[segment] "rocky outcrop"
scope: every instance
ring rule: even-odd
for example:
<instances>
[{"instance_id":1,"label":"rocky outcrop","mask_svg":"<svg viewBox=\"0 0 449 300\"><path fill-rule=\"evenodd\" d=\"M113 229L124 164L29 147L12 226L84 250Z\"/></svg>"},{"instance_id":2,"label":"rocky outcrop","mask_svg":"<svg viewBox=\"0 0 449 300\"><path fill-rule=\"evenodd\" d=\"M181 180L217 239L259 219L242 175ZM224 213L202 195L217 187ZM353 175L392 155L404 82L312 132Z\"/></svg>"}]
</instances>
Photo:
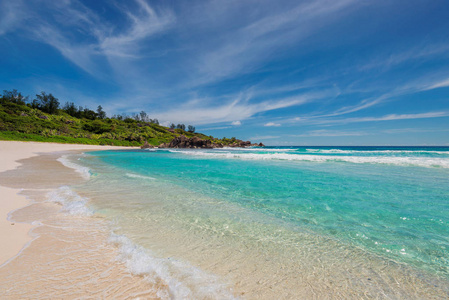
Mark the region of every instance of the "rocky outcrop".
<instances>
[{"instance_id":1,"label":"rocky outcrop","mask_svg":"<svg viewBox=\"0 0 449 300\"><path fill-rule=\"evenodd\" d=\"M195 136L196 137L189 138L183 135L179 135L181 136L176 137L169 143L164 143L160 145L159 144L159 148L214 148L219 148L224 147L220 144L214 143L210 140L200 138Z\"/></svg>"},{"instance_id":2,"label":"rocky outcrop","mask_svg":"<svg viewBox=\"0 0 449 300\"><path fill-rule=\"evenodd\" d=\"M170 143L163 143L158 146L160 148L185 148L202 149L223 148L223 144L219 143L215 143L210 140L206 139L202 139L196 136L189 138L183 135L175 137ZM265 147L262 143L257 144L257 143L253 144L249 141L236 140L231 144L225 147L252 147L250 146L257 147Z\"/></svg>"},{"instance_id":3,"label":"rocky outcrop","mask_svg":"<svg viewBox=\"0 0 449 300\"><path fill-rule=\"evenodd\" d=\"M262 143L256 144L258 143L251 143L250 141L234 140L236 141L231 144L227 146L230 147L243 147L241 148L250 147L264 147L266 146Z\"/></svg>"},{"instance_id":4,"label":"rocky outcrop","mask_svg":"<svg viewBox=\"0 0 449 300\"><path fill-rule=\"evenodd\" d=\"M145 142L141 147L141 149L148 149L153 148L155 147L147 142L149 141L145 141Z\"/></svg>"}]
</instances>

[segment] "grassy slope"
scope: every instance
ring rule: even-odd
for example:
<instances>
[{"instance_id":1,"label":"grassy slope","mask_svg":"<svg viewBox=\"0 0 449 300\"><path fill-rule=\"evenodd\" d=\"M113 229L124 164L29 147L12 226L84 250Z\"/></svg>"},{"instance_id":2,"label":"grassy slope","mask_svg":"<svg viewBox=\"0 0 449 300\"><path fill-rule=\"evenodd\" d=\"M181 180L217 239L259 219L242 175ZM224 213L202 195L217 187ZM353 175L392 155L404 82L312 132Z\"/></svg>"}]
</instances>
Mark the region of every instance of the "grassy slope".
<instances>
[{"instance_id":1,"label":"grassy slope","mask_svg":"<svg viewBox=\"0 0 449 300\"><path fill-rule=\"evenodd\" d=\"M0 140L32 141L47 142L104 145L131 146L141 146L146 140L153 145L157 145L170 142L174 137L183 134L189 137L197 136L203 139L211 139L217 141L221 141L224 145L229 144L230 140L220 140L198 133L190 133L177 128L174 133L170 132L167 127L149 123L136 121L130 119L123 121L112 119L92 120L75 118L62 111L55 115L46 114L37 109L33 109L27 106L9 102L4 102L0 104Z\"/></svg>"}]
</instances>

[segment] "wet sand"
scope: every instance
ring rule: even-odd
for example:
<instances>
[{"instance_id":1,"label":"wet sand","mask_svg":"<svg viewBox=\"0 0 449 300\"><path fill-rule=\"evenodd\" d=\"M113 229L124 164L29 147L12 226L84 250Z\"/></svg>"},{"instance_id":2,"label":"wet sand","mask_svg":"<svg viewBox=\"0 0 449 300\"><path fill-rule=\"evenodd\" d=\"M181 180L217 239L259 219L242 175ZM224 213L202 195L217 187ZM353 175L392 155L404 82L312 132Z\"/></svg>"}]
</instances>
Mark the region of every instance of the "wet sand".
<instances>
[{"instance_id":1,"label":"wet sand","mask_svg":"<svg viewBox=\"0 0 449 300\"><path fill-rule=\"evenodd\" d=\"M117 251L108 241L109 237L105 222L100 218L76 216L67 216L61 213L61 204L46 202L46 196L48 192L62 185L79 183L84 180L80 174L64 166L56 160L61 154L51 154L57 151L72 151L116 149L120 147L49 144L0 141L0 154L2 158L0 166L1 219L0 226L0 237L2 241L0 249L0 299L32 299L116 298L139 298L152 299L164 296L164 285L156 281L149 281L145 277L131 275L127 270L125 265L117 261Z\"/></svg>"},{"instance_id":2,"label":"wet sand","mask_svg":"<svg viewBox=\"0 0 449 300\"><path fill-rule=\"evenodd\" d=\"M23 196L18 194L23 187L25 182L22 178L15 178L14 189L8 188L0 183L0 238L2 242L0 246L0 266L14 256L31 240L31 236L28 235L28 231L32 228L32 224L12 222L8 220L8 214L13 211L29 204L31 202ZM4 141L0 141L0 172L4 172L8 170L13 170L21 165L20 160L37 156L40 153L48 153L58 151L71 151L119 149L124 148L122 147L62 144L48 143L26 142ZM35 178L28 178L28 182L35 182L35 185L39 185L43 180L47 180L47 177L39 176L43 173L39 173Z\"/></svg>"}]
</instances>

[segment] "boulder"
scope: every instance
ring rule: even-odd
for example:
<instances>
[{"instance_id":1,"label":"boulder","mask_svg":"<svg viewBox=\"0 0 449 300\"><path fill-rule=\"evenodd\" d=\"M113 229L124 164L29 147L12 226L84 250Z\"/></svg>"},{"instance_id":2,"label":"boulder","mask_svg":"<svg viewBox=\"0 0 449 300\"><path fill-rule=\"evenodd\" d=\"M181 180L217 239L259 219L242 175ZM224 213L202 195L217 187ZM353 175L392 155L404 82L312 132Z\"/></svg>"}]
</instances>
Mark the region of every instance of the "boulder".
<instances>
[{"instance_id":1,"label":"boulder","mask_svg":"<svg viewBox=\"0 0 449 300\"><path fill-rule=\"evenodd\" d=\"M145 142L141 147L141 149L145 149L154 148L154 146L150 144L146 141Z\"/></svg>"},{"instance_id":2,"label":"boulder","mask_svg":"<svg viewBox=\"0 0 449 300\"><path fill-rule=\"evenodd\" d=\"M202 139L196 136L189 138L183 135L175 137L169 144L164 143L158 146L161 148L185 148L200 149L223 148L223 144L219 143L215 143L208 139ZM259 146L263 143L257 144L253 144L249 141L236 140L231 144L226 146L231 147L242 147Z\"/></svg>"}]
</instances>

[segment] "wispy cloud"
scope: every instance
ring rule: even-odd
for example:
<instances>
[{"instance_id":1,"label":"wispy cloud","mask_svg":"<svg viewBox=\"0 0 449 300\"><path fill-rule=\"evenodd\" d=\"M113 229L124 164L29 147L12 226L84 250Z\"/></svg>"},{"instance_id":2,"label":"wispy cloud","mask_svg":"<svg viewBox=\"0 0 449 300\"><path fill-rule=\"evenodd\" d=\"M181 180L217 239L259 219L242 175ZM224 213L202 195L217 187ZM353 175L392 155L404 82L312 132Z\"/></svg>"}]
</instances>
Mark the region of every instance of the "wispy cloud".
<instances>
[{"instance_id":1,"label":"wispy cloud","mask_svg":"<svg viewBox=\"0 0 449 300\"><path fill-rule=\"evenodd\" d=\"M141 42L157 33L169 28L175 20L173 13L168 10L155 11L145 0L134 0L138 7L134 11L124 6L119 9L129 22L118 26L102 18L78 1L63 1L55 3L49 3L43 2L43 6L48 5L48 11L53 13L54 21L50 23L38 13L33 13L31 8L28 10L34 20L35 25L25 28L30 32L32 37L57 49L63 56L88 73L95 76L102 77L106 74L105 70L106 62L113 67L122 60L134 60L140 57ZM118 71L123 71L122 75L132 67L128 63L128 67ZM79 36L78 40L74 38L74 30ZM65 30L70 30L69 35ZM132 69L130 73L136 70Z\"/></svg>"},{"instance_id":2,"label":"wispy cloud","mask_svg":"<svg viewBox=\"0 0 449 300\"><path fill-rule=\"evenodd\" d=\"M149 37L170 27L175 20L174 14L168 10L164 10L158 13L146 2L143 0L136 0L140 9L138 14L125 9L125 13L131 22L131 26L125 31L119 34L113 35L103 32L95 32L99 40L99 46L102 50L104 54L110 57L132 57L136 55L136 51L139 47L136 43Z\"/></svg>"},{"instance_id":3,"label":"wispy cloud","mask_svg":"<svg viewBox=\"0 0 449 300\"><path fill-rule=\"evenodd\" d=\"M378 117L357 117L341 119L314 119L302 120L311 124L345 124L350 123L373 122L385 121L404 120L418 119L435 118L449 117L449 111L438 111L434 112L430 112L413 114L391 114Z\"/></svg>"},{"instance_id":4,"label":"wispy cloud","mask_svg":"<svg viewBox=\"0 0 449 300\"><path fill-rule=\"evenodd\" d=\"M1 17L0 20L0 36L11 30L13 30L16 26L20 25L21 21L26 18L26 14L23 11L22 6L23 8L23 2L20 0L15 1L1 1L0 4Z\"/></svg>"},{"instance_id":5,"label":"wispy cloud","mask_svg":"<svg viewBox=\"0 0 449 300\"><path fill-rule=\"evenodd\" d=\"M357 67L363 71L369 71L373 69L381 69L384 71L390 70L389 69L405 63L424 61L433 57L441 57L442 54L447 54L449 50L449 45L440 43L435 44L431 44L425 43L425 44L412 47L408 47L407 49L398 49L394 52L380 54L376 53L376 57L372 59L366 61Z\"/></svg>"},{"instance_id":6,"label":"wispy cloud","mask_svg":"<svg viewBox=\"0 0 449 300\"><path fill-rule=\"evenodd\" d=\"M233 121L231 124L231 125L236 126L241 126L242 122L241 124L241 121Z\"/></svg>"},{"instance_id":7,"label":"wispy cloud","mask_svg":"<svg viewBox=\"0 0 449 300\"><path fill-rule=\"evenodd\" d=\"M254 141L252 140L256 140L258 141L263 140L276 139L282 137L280 136L271 135L267 135L265 136L254 136L249 138L249 140Z\"/></svg>"},{"instance_id":8,"label":"wispy cloud","mask_svg":"<svg viewBox=\"0 0 449 300\"><path fill-rule=\"evenodd\" d=\"M448 132L449 130L449 129L433 128L398 128L394 129L389 129L381 131L384 133L393 134L415 133L430 132Z\"/></svg>"},{"instance_id":9,"label":"wispy cloud","mask_svg":"<svg viewBox=\"0 0 449 300\"><path fill-rule=\"evenodd\" d=\"M306 93L284 98L251 103L251 98L241 93L237 98L231 100L226 103L219 106L216 105L205 108L204 104L194 99L174 109L154 114L161 120L178 120L178 122L193 123L200 125L205 124L228 122L233 122L236 120L245 120L259 113L300 105L331 95L333 91L325 91L316 93Z\"/></svg>"},{"instance_id":10,"label":"wispy cloud","mask_svg":"<svg viewBox=\"0 0 449 300\"><path fill-rule=\"evenodd\" d=\"M354 131L348 131L328 130L314 130L298 135L292 135L290 136L297 137L328 137L349 136L360 136L367 135L367 133L366 132Z\"/></svg>"},{"instance_id":11,"label":"wispy cloud","mask_svg":"<svg viewBox=\"0 0 449 300\"><path fill-rule=\"evenodd\" d=\"M346 8L356 3L356 1L350 0L319 0L310 2L302 2L290 8L277 12L273 12L233 32L222 40L222 43L218 43L215 49L209 50L202 54L197 64L199 77L194 80L199 84L202 84L231 76L237 73L243 73L250 72L262 62L268 58L275 49L284 47L311 35L318 30L342 16L346 13Z\"/></svg>"},{"instance_id":12,"label":"wispy cloud","mask_svg":"<svg viewBox=\"0 0 449 300\"><path fill-rule=\"evenodd\" d=\"M438 82L437 82L431 85L427 88L425 89L428 90L436 89L438 88L449 87L449 78L446 79Z\"/></svg>"},{"instance_id":13,"label":"wispy cloud","mask_svg":"<svg viewBox=\"0 0 449 300\"><path fill-rule=\"evenodd\" d=\"M280 123L268 122L269 123L265 123L264 126L267 127L278 127L282 125Z\"/></svg>"}]
</instances>

